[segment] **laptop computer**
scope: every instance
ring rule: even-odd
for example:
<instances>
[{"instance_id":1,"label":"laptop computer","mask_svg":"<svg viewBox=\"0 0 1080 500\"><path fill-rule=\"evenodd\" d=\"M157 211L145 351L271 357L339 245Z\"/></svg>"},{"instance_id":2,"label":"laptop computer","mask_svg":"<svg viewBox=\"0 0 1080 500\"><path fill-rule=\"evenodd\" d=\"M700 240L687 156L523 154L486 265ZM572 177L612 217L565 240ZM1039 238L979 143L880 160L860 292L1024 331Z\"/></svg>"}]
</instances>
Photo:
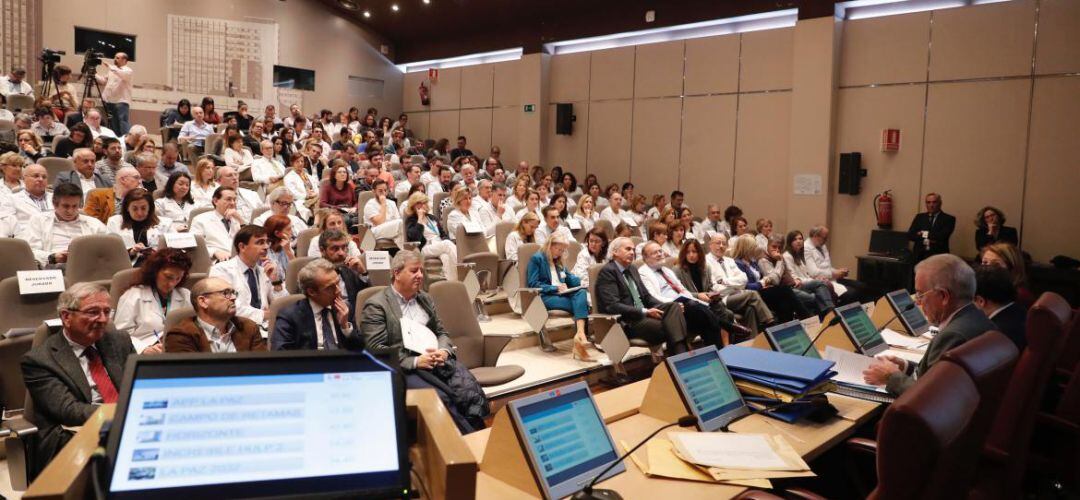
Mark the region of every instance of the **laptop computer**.
<instances>
[{"instance_id":1,"label":"laptop computer","mask_svg":"<svg viewBox=\"0 0 1080 500\"><path fill-rule=\"evenodd\" d=\"M711 345L706 347L667 357L665 361L684 403L698 421L698 427L701 431L710 432L725 428L728 424L746 414L750 411L721 358L716 347Z\"/></svg>"},{"instance_id":2,"label":"laptop computer","mask_svg":"<svg viewBox=\"0 0 1080 500\"><path fill-rule=\"evenodd\" d=\"M110 467L106 496L117 499L300 498L408 498L410 484L403 382L401 375L366 354L332 351L211 354L129 357L106 449Z\"/></svg>"},{"instance_id":3,"label":"laptop computer","mask_svg":"<svg viewBox=\"0 0 1080 500\"><path fill-rule=\"evenodd\" d=\"M808 348L811 344L811 340L802 323L798 320L797 319L765 329L765 336L771 348L775 351L804 356L820 359L820 354L816 348Z\"/></svg>"},{"instance_id":4,"label":"laptop computer","mask_svg":"<svg viewBox=\"0 0 1080 500\"><path fill-rule=\"evenodd\" d=\"M908 257L909 251L909 240L906 232L887 230L872 230L869 244L868 253L874 256L894 258L899 259Z\"/></svg>"},{"instance_id":5,"label":"laptop computer","mask_svg":"<svg viewBox=\"0 0 1080 500\"><path fill-rule=\"evenodd\" d=\"M835 313L839 315L842 328L855 347L857 352L867 356L874 356L888 349L888 345L884 340L879 331L867 314L861 304L856 302L835 308Z\"/></svg>"},{"instance_id":6,"label":"laptop computer","mask_svg":"<svg viewBox=\"0 0 1080 500\"><path fill-rule=\"evenodd\" d=\"M931 325L919 307L915 303L909 291L905 289L900 289L886 294L887 300L895 314L899 316L899 320L910 336L919 336L929 331Z\"/></svg>"}]
</instances>

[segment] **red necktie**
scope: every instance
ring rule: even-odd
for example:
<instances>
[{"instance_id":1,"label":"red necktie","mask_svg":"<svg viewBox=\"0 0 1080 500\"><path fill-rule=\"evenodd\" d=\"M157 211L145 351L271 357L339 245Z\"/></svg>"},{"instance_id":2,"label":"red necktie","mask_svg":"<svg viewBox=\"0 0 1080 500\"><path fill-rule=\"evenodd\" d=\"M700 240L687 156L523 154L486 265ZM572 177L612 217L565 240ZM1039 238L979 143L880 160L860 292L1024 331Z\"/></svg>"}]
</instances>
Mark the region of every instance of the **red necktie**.
<instances>
[{"instance_id":1,"label":"red necktie","mask_svg":"<svg viewBox=\"0 0 1080 500\"><path fill-rule=\"evenodd\" d=\"M661 269L656 271L677 293L681 294L685 293L681 286L677 284Z\"/></svg>"},{"instance_id":2,"label":"red necktie","mask_svg":"<svg viewBox=\"0 0 1080 500\"><path fill-rule=\"evenodd\" d=\"M97 390L101 396L104 403L116 403L118 394L95 347L91 346L84 349L84 354L88 359L91 376L96 385Z\"/></svg>"}]
</instances>

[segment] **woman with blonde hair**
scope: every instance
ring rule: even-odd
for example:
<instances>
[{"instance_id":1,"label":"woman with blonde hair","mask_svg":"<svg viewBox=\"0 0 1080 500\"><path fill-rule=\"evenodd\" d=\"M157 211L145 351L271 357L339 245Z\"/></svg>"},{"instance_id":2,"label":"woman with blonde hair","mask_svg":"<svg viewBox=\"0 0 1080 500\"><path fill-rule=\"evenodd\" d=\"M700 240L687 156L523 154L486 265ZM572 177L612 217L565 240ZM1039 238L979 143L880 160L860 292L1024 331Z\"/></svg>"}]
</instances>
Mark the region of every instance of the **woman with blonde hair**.
<instances>
[{"instance_id":1,"label":"woman with blonde hair","mask_svg":"<svg viewBox=\"0 0 1080 500\"><path fill-rule=\"evenodd\" d=\"M581 196L578 202L576 211L573 217L581 226L581 231L588 232L592 230L599 218L599 214L596 209L595 205L595 201L590 195L586 194Z\"/></svg>"},{"instance_id":2,"label":"woman with blonde hair","mask_svg":"<svg viewBox=\"0 0 1080 500\"><path fill-rule=\"evenodd\" d=\"M982 265L995 266L1006 269L1010 273L1014 285L1017 291L1017 301L1026 309L1034 303L1035 296L1028 286L1026 274L1027 265L1024 256L1018 248L1011 243L1003 242L997 242L985 246L981 251L979 259Z\"/></svg>"},{"instance_id":3,"label":"woman with blonde hair","mask_svg":"<svg viewBox=\"0 0 1080 500\"><path fill-rule=\"evenodd\" d=\"M529 191L530 180L527 176L523 176L515 180L511 194L506 201L506 205L515 213L525 206L526 199Z\"/></svg>"},{"instance_id":4,"label":"woman with blonde hair","mask_svg":"<svg viewBox=\"0 0 1080 500\"><path fill-rule=\"evenodd\" d=\"M43 143L40 137L30 130L23 130L18 132L16 141L20 154L31 162L36 162L44 156Z\"/></svg>"},{"instance_id":5,"label":"woman with blonde hair","mask_svg":"<svg viewBox=\"0 0 1080 500\"><path fill-rule=\"evenodd\" d=\"M507 259L516 262L518 261L518 250L521 245L535 242L535 233L540 224L541 218L533 212L525 211L519 220L514 231L509 233L505 242L504 249Z\"/></svg>"},{"instance_id":6,"label":"woman with blonde hair","mask_svg":"<svg viewBox=\"0 0 1080 500\"><path fill-rule=\"evenodd\" d=\"M770 239L773 232L773 223L770 219L764 218L760 218L755 222L757 234L755 235L755 239L758 245L762 250L767 251L770 243ZM783 240L781 236L781 243Z\"/></svg>"},{"instance_id":7,"label":"woman with blonde hair","mask_svg":"<svg viewBox=\"0 0 1080 500\"><path fill-rule=\"evenodd\" d=\"M449 279L456 279L457 252L455 243L449 239L446 231L433 216L429 215L429 197L422 192L415 192L406 200L405 219L405 241L418 242L422 256L439 258L442 262L444 275Z\"/></svg>"},{"instance_id":8,"label":"woman with blonde hair","mask_svg":"<svg viewBox=\"0 0 1080 500\"><path fill-rule=\"evenodd\" d=\"M478 226L483 227L479 211L472 204L472 196L469 189L460 184L455 186L452 192L451 197L453 209L448 213L446 225L450 240L456 240L456 234L459 227L463 226L467 223L474 223ZM489 231L485 229L485 237L489 237L493 235L495 225L491 225Z\"/></svg>"},{"instance_id":9,"label":"woman with blonde hair","mask_svg":"<svg viewBox=\"0 0 1080 500\"><path fill-rule=\"evenodd\" d=\"M745 274L747 278L745 289L757 292L768 307L776 316L782 322L810 317L811 313L793 292L791 287L782 283L782 276L768 275L761 270L758 261L762 254L753 236L748 234L732 237L730 248L731 256L734 260L739 270Z\"/></svg>"},{"instance_id":10,"label":"woman with blonde hair","mask_svg":"<svg viewBox=\"0 0 1080 500\"><path fill-rule=\"evenodd\" d=\"M581 286L581 279L569 272L563 259L569 244L568 239L562 233L554 233L546 240L541 251L533 254L527 265L527 287L540 289L540 298L547 309L564 311L572 313L575 322L576 330L572 355L575 360L592 361L587 350L586 323L589 311L586 289L581 288L571 291L569 290Z\"/></svg>"},{"instance_id":11,"label":"woman with blonde hair","mask_svg":"<svg viewBox=\"0 0 1080 500\"><path fill-rule=\"evenodd\" d=\"M335 209L329 208L323 208L316 211L314 227L318 227L319 235L329 230L334 230L339 231L345 234L349 234L346 221L345 214ZM307 256L319 256L321 253L319 245L319 237L317 235L311 239L308 250ZM355 241L350 236L348 247L348 256L359 258L363 255Z\"/></svg>"},{"instance_id":12,"label":"woman with blonde hair","mask_svg":"<svg viewBox=\"0 0 1080 500\"><path fill-rule=\"evenodd\" d=\"M208 158L204 158L199 160L196 164L190 190L195 203L196 207L212 206L212 199L214 191L218 188L218 184L214 181L215 177L215 166L213 160Z\"/></svg>"}]
</instances>

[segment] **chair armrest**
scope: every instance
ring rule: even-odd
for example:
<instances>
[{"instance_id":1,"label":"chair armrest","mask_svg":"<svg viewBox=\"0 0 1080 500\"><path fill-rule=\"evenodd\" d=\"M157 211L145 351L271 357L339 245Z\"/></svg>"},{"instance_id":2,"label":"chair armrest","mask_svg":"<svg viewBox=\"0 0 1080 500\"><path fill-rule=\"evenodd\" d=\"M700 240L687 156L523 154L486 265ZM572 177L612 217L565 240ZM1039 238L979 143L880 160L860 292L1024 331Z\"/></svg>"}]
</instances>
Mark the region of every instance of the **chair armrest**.
<instances>
[{"instance_id":1,"label":"chair armrest","mask_svg":"<svg viewBox=\"0 0 1080 500\"><path fill-rule=\"evenodd\" d=\"M846 441L845 444L849 450L874 456L876 456L878 443L874 440L863 438L851 438Z\"/></svg>"},{"instance_id":2,"label":"chair armrest","mask_svg":"<svg viewBox=\"0 0 1080 500\"><path fill-rule=\"evenodd\" d=\"M22 438L29 435L37 433L38 429L34 424L22 417L10 419L3 421L1 428L5 431L8 431L9 435L13 434L15 437Z\"/></svg>"},{"instance_id":3,"label":"chair armrest","mask_svg":"<svg viewBox=\"0 0 1080 500\"><path fill-rule=\"evenodd\" d=\"M594 313L590 313L588 316L589 319L596 319L613 321L617 321L620 317L620 315L616 314Z\"/></svg>"},{"instance_id":4,"label":"chair armrest","mask_svg":"<svg viewBox=\"0 0 1080 500\"><path fill-rule=\"evenodd\" d=\"M793 488L789 489L785 489L785 497L803 500L826 500L825 498L811 491L801 488Z\"/></svg>"},{"instance_id":5,"label":"chair armrest","mask_svg":"<svg viewBox=\"0 0 1080 500\"><path fill-rule=\"evenodd\" d=\"M761 490L751 489L743 492L734 498L734 500L783 500L783 498L772 493Z\"/></svg>"},{"instance_id":6,"label":"chair armrest","mask_svg":"<svg viewBox=\"0 0 1080 500\"><path fill-rule=\"evenodd\" d=\"M539 294L542 290L539 288L519 287L512 293L519 294L524 293L528 293Z\"/></svg>"}]
</instances>

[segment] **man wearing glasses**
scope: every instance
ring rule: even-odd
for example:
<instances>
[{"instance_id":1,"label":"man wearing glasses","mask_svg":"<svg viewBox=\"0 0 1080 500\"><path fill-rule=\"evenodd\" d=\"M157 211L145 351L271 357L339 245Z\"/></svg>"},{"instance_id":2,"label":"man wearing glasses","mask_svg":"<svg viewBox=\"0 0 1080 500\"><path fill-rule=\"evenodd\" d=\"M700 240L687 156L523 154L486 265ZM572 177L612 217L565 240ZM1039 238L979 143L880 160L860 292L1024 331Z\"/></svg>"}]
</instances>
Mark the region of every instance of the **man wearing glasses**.
<instances>
[{"instance_id":1,"label":"man wearing glasses","mask_svg":"<svg viewBox=\"0 0 1080 500\"><path fill-rule=\"evenodd\" d=\"M100 404L116 403L127 357L136 354L129 336L106 328L112 314L109 291L99 285L88 283L76 283L60 294L58 308L62 329L62 333L49 335L42 344L34 348L22 358L21 367L25 383L35 407L33 422L38 428L37 445L32 454L28 468L31 477L35 476L73 436L73 432L64 428L82 426Z\"/></svg>"},{"instance_id":2,"label":"man wearing glasses","mask_svg":"<svg viewBox=\"0 0 1080 500\"><path fill-rule=\"evenodd\" d=\"M191 291L191 301L196 316L182 320L168 332L165 338L165 349L167 353L180 352L184 353L199 352L215 353L228 352L263 351L267 350L267 344L261 333L258 325L249 319L238 316L236 302L238 294L230 282L220 278L210 277L196 283Z\"/></svg>"},{"instance_id":3,"label":"man wearing glasses","mask_svg":"<svg viewBox=\"0 0 1080 500\"><path fill-rule=\"evenodd\" d=\"M875 385L885 385L890 394L898 396L914 384L946 351L997 327L973 302L976 290L976 279L974 270L960 258L951 254L940 254L927 258L915 266L915 300L931 324L939 327L939 332L930 343L925 354L917 365L895 356L883 356L862 373L866 382Z\"/></svg>"},{"instance_id":4,"label":"man wearing glasses","mask_svg":"<svg viewBox=\"0 0 1080 500\"><path fill-rule=\"evenodd\" d=\"M294 204L294 195L284 186L273 189L267 197L267 202L270 208L251 222L253 224L262 226L271 215L281 215L286 216L291 220L292 233L293 239L297 238L302 231L308 229L308 225L299 217L290 213L290 210Z\"/></svg>"}]
</instances>

